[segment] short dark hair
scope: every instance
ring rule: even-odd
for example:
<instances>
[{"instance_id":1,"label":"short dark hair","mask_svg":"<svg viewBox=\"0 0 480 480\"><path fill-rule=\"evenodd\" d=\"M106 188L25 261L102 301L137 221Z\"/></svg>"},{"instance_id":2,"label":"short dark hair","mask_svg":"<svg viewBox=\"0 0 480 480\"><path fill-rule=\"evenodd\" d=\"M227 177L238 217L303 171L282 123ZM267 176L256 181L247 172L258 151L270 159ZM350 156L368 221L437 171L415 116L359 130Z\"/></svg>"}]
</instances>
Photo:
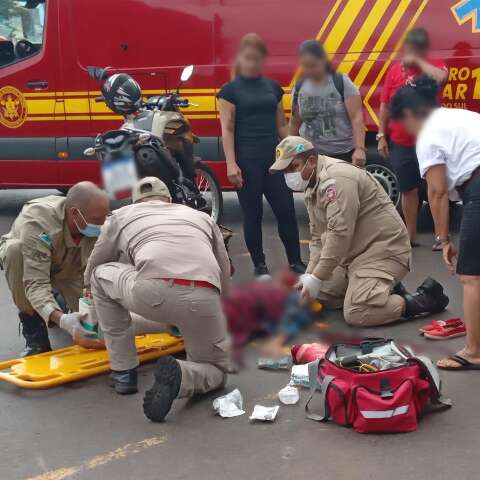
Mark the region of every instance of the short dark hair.
<instances>
[{"instance_id":1,"label":"short dark hair","mask_svg":"<svg viewBox=\"0 0 480 480\"><path fill-rule=\"evenodd\" d=\"M411 83L399 89L394 96L390 105L390 114L393 120L400 120L404 115L407 109L418 115L422 115L425 111L439 106L438 99L439 84L433 79L426 75L421 75L413 80Z\"/></svg>"},{"instance_id":2,"label":"short dark hair","mask_svg":"<svg viewBox=\"0 0 480 480\"><path fill-rule=\"evenodd\" d=\"M409 31L406 35L404 43L413 47L419 50L427 50L430 46L430 39L428 31L424 28L418 27Z\"/></svg>"},{"instance_id":3,"label":"short dark hair","mask_svg":"<svg viewBox=\"0 0 480 480\"><path fill-rule=\"evenodd\" d=\"M311 156L318 156L318 153L316 149L315 148L312 148L295 156L298 158L302 158L300 159L306 160Z\"/></svg>"}]
</instances>

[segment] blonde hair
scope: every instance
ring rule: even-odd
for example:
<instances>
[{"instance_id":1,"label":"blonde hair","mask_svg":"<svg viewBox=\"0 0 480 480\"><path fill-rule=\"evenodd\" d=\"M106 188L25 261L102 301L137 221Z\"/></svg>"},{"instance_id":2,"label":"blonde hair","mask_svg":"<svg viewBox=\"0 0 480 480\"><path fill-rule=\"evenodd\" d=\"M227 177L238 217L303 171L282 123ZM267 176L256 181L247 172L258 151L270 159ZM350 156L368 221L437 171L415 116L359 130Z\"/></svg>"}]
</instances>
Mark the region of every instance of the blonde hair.
<instances>
[{"instance_id":1,"label":"blonde hair","mask_svg":"<svg viewBox=\"0 0 480 480\"><path fill-rule=\"evenodd\" d=\"M237 57L241 52L247 48L252 48L256 50L262 57L266 57L268 54L268 50L265 42L262 37L255 33L246 33L241 39L237 51ZM239 73L239 69L238 60L236 60L234 66L233 66L231 75L232 79L236 78Z\"/></svg>"}]
</instances>

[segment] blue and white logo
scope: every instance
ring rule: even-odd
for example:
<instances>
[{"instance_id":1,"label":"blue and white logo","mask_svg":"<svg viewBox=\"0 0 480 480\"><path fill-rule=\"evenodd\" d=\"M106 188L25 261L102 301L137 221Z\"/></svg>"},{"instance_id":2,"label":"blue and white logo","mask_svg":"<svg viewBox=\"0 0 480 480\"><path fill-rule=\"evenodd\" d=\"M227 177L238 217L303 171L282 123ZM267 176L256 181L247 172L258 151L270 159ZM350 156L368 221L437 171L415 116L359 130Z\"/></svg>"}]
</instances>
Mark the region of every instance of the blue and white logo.
<instances>
[{"instance_id":1,"label":"blue and white logo","mask_svg":"<svg viewBox=\"0 0 480 480\"><path fill-rule=\"evenodd\" d=\"M305 148L304 144L298 144L295 148L296 153L303 153L305 150Z\"/></svg>"},{"instance_id":2,"label":"blue and white logo","mask_svg":"<svg viewBox=\"0 0 480 480\"><path fill-rule=\"evenodd\" d=\"M472 32L480 32L480 0L461 0L452 7L452 11L458 23L461 25L471 20L472 22Z\"/></svg>"}]
</instances>

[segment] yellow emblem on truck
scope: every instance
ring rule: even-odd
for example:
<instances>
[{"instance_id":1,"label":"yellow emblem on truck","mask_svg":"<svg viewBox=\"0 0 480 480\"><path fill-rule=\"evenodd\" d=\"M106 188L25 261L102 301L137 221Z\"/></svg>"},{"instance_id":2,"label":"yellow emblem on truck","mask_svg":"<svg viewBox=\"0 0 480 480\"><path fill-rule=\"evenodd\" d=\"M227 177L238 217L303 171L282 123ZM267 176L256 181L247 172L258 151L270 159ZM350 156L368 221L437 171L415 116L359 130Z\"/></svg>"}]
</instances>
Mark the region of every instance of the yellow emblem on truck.
<instances>
[{"instance_id":1,"label":"yellow emblem on truck","mask_svg":"<svg viewBox=\"0 0 480 480\"><path fill-rule=\"evenodd\" d=\"M6 86L1 88L0 89L0 124L1 124L9 128L18 128L25 122L27 115L27 104L21 92L13 86Z\"/></svg>"}]
</instances>

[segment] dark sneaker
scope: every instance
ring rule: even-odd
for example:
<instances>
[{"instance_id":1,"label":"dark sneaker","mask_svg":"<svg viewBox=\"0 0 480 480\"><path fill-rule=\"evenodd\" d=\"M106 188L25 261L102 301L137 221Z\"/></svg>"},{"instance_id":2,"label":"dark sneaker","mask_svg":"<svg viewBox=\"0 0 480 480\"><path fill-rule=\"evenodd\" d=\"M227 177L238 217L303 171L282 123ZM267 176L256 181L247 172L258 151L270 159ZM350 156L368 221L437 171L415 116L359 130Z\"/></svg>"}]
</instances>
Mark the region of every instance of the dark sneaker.
<instances>
[{"instance_id":1,"label":"dark sneaker","mask_svg":"<svg viewBox=\"0 0 480 480\"><path fill-rule=\"evenodd\" d=\"M300 275L304 274L306 270L306 266L303 262L299 261L289 265L290 271Z\"/></svg>"},{"instance_id":2,"label":"dark sneaker","mask_svg":"<svg viewBox=\"0 0 480 480\"><path fill-rule=\"evenodd\" d=\"M270 276L270 273L266 264L262 263L263 264L259 264L254 267L254 275L255 277Z\"/></svg>"},{"instance_id":3,"label":"dark sneaker","mask_svg":"<svg viewBox=\"0 0 480 480\"><path fill-rule=\"evenodd\" d=\"M51 351L51 347L49 339L47 327L45 321L36 313L29 315L23 312L19 312L20 323L23 337L25 338L26 346L20 354L21 357L24 357L47 352Z\"/></svg>"},{"instance_id":4,"label":"dark sneaker","mask_svg":"<svg viewBox=\"0 0 480 480\"><path fill-rule=\"evenodd\" d=\"M116 393L121 395L125 395L134 394L138 392L138 376L137 367L129 370L121 371L112 371L109 378L110 386L115 389Z\"/></svg>"},{"instance_id":5,"label":"dark sneaker","mask_svg":"<svg viewBox=\"0 0 480 480\"><path fill-rule=\"evenodd\" d=\"M405 316L410 317L423 316L428 314L441 312L449 305L449 298L444 293L442 285L433 279L429 277L418 287L415 293L405 295L406 309Z\"/></svg>"},{"instance_id":6,"label":"dark sneaker","mask_svg":"<svg viewBox=\"0 0 480 480\"><path fill-rule=\"evenodd\" d=\"M162 422L170 410L174 400L176 399L180 388L182 378L182 374L180 366L177 360L171 356L166 356L160 358L157 362L154 375L155 381L153 385L145 394L143 404L143 409L147 418L154 422Z\"/></svg>"}]
</instances>

